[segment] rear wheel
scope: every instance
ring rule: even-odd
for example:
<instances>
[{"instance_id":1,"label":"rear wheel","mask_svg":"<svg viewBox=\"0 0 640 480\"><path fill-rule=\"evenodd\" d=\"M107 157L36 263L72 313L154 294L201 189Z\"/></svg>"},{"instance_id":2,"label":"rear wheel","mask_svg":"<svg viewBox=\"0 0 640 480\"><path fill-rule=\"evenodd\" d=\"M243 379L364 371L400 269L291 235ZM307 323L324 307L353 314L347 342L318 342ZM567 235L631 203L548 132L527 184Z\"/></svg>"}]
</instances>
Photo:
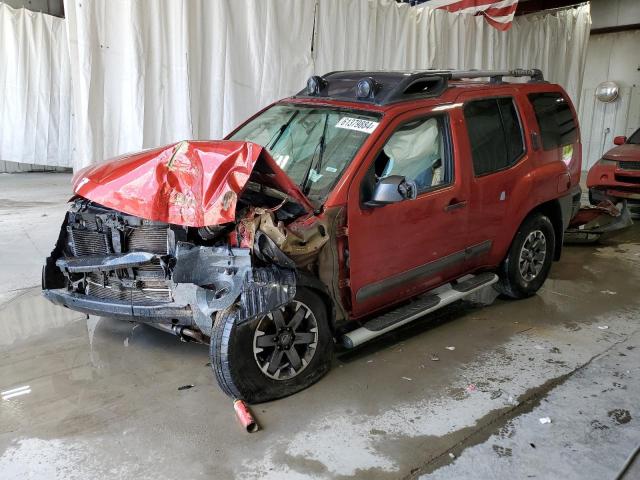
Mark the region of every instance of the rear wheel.
<instances>
[{"instance_id":1,"label":"rear wheel","mask_svg":"<svg viewBox=\"0 0 640 480\"><path fill-rule=\"evenodd\" d=\"M507 255L500 268L499 274L500 280L496 287L504 295L511 298L525 298L535 294L547 278L554 255L556 238L553 226L549 218L542 214L538 213L530 216L522 224L518 230Z\"/></svg>"},{"instance_id":2,"label":"rear wheel","mask_svg":"<svg viewBox=\"0 0 640 480\"><path fill-rule=\"evenodd\" d=\"M321 378L330 369L333 347L333 341L327 316L327 310L321 298L310 290L298 287L294 301L262 317L238 325L238 308L233 306L219 313L214 322L210 348L211 364L220 387L229 396L242 399L250 403L257 403L272 400L293 394L311 385Z\"/></svg>"}]
</instances>

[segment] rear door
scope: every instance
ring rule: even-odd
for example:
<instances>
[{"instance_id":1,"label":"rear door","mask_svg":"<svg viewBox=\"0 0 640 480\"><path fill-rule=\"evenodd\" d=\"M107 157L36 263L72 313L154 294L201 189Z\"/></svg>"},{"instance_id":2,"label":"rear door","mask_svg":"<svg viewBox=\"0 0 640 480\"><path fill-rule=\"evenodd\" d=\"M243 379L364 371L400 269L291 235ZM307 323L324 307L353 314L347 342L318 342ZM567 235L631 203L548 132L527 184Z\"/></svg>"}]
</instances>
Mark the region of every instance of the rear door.
<instances>
[{"instance_id":1,"label":"rear door","mask_svg":"<svg viewBox=\"0 0 640 480\"><path fill-rule=\"evenodd\" d=\"M478 255L470 256L466 267L470 269L495 263L504 248L502 240L505 235L505 227L511 223L504 217L512 210L513 202L527 198L528 192L523 190L531 183L521 180L530 173L530 167L526 161L528 153L524 141L522 117L519 111L516 100L513 96L507 94L489 98L478 98L468 97L464 99L463 111L468 139L470 167L472 171L470 186L469 225L469 241L478 251Z\"/></svg>"},{"instance_id":2,"label":"rear door","mask_svg":"<svg viewBox=\"0 0 640 480\"><path fill-rule=\"evenodd\" d=\"M357 317L420 293L459 275L463 270L466 244L467 194L454 150L449 115L432 113L405 113L392 122L379 139L351 183L348 197L349 265L353 315ZM418 184L417 198L377 207L366 206L378 179L391 175L400 175Z\"/></svg>"}]
</instances>

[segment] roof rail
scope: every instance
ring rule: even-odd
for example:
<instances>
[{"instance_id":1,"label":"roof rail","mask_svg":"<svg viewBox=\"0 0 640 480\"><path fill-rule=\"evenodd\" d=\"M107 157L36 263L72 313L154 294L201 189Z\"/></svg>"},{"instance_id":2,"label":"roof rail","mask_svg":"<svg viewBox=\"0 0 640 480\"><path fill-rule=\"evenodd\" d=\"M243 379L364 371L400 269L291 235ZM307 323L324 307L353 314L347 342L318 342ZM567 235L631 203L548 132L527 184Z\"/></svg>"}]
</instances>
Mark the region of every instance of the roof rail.
<instances>
[{"instance_id":1,"label":"roof rail","mask_svg":"<svg viewBox=\"0 0 640 480\"><path fill-rule=\"evenodd\" d=\"M492 83L500 83L503 77L531 77L531 81L544 81L544 77L542 71L539 69L514 69L510 70L451 70L451 79L480 78L489 77Z\"/></svg>"},{"instance_id":2,"label":"roof rail","mask_svg":"<svg viewBox=\"0 0 640 480\"><path fill-rule=\"evenodd\" d=\"M299 92L296 96L311 97L320 97L370 103L381 105L402 101L440 96L448 87L449 80L455 80L479 78L489 78L491 83L501 83L504 77L531 77L532 82L545 81L542 71L538 69L486 70L439 70L400 71L336 71L328 73L323 76L314 76L310 78L305 89Z\"/></svg>"}]
</instances>

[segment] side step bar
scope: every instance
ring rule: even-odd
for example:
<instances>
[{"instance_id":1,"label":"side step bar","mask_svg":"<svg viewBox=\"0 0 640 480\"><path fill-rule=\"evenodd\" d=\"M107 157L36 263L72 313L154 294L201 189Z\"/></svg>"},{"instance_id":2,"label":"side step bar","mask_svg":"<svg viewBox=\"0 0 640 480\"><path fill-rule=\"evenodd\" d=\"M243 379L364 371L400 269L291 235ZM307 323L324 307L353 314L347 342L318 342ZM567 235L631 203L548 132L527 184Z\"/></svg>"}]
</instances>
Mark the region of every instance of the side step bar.
<instances>
[{"instance_id":1,"label":"side step bar","mask_svg":"<svg viewBox=\"0 0 640 480\"><path fill-rule=\"evenodd\" d=\"M410 303L368 321L361 327L346 334L342 337L342 343L347 348L353 348L410 322L427 314L466 297L482 288L496 283L499 279L494 273L486 272L467 278L462 281L437 289L438 293L426 293Z\"/></svg>"}]
</instances>

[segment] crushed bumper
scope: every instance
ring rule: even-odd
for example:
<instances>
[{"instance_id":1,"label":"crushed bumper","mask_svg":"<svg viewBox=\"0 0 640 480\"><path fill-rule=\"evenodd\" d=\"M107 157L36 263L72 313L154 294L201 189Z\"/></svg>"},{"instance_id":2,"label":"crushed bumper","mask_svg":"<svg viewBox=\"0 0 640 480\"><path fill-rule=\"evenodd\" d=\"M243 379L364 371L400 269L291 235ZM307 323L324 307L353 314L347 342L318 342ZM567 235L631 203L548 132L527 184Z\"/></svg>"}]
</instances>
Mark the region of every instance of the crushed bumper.
<instances>
[{"instance_id":1,"label":"crushed bumper","mask_svg":"<svg viewBox=\"0 0 640 480\"><path fill-rule=\"evenodd\" d=\"M175 320L184 325L192 325L193 315L190 305L167 304L153 305L136 305L128 303L110 301L95 298L82 294L70 292L65 288L59 289L43 290L43 296L54 304L90 315L107 316L125 320L136 320L148 323L171 323Z\"/></svg>"},{"instance_id":2,"label":"crushed bumper","mask_svg":"<svg viewBox=\"0 0 640 480\"><path fill-rule=\"evenodd\" d=\"M113 275L113 272L124 272L150 265L159 259L158 255L147 252L139 252L116 255L59 258L54 262L48 261L43 270L43 296L55 304L90 315L106 316L152 324L170 324L194 328L208 336L211 332L212 318L216 313L237 303L241 311L240 318L245 321L267 313L291 301L295 294L296 279L295 270L274 266L257 268L252 266L249 250L223 247L207 247L178 242L174 257L161 259L161 264L166 270L166 283L171 301L140 301L141 295L140 281L124 275L117 287L107 287L117 291L118 300L93 296L91 288L74 289L78 276ZM68 279L64 288L49 284L47 280L61 273Z\"/></svg>"}]
</instances>

